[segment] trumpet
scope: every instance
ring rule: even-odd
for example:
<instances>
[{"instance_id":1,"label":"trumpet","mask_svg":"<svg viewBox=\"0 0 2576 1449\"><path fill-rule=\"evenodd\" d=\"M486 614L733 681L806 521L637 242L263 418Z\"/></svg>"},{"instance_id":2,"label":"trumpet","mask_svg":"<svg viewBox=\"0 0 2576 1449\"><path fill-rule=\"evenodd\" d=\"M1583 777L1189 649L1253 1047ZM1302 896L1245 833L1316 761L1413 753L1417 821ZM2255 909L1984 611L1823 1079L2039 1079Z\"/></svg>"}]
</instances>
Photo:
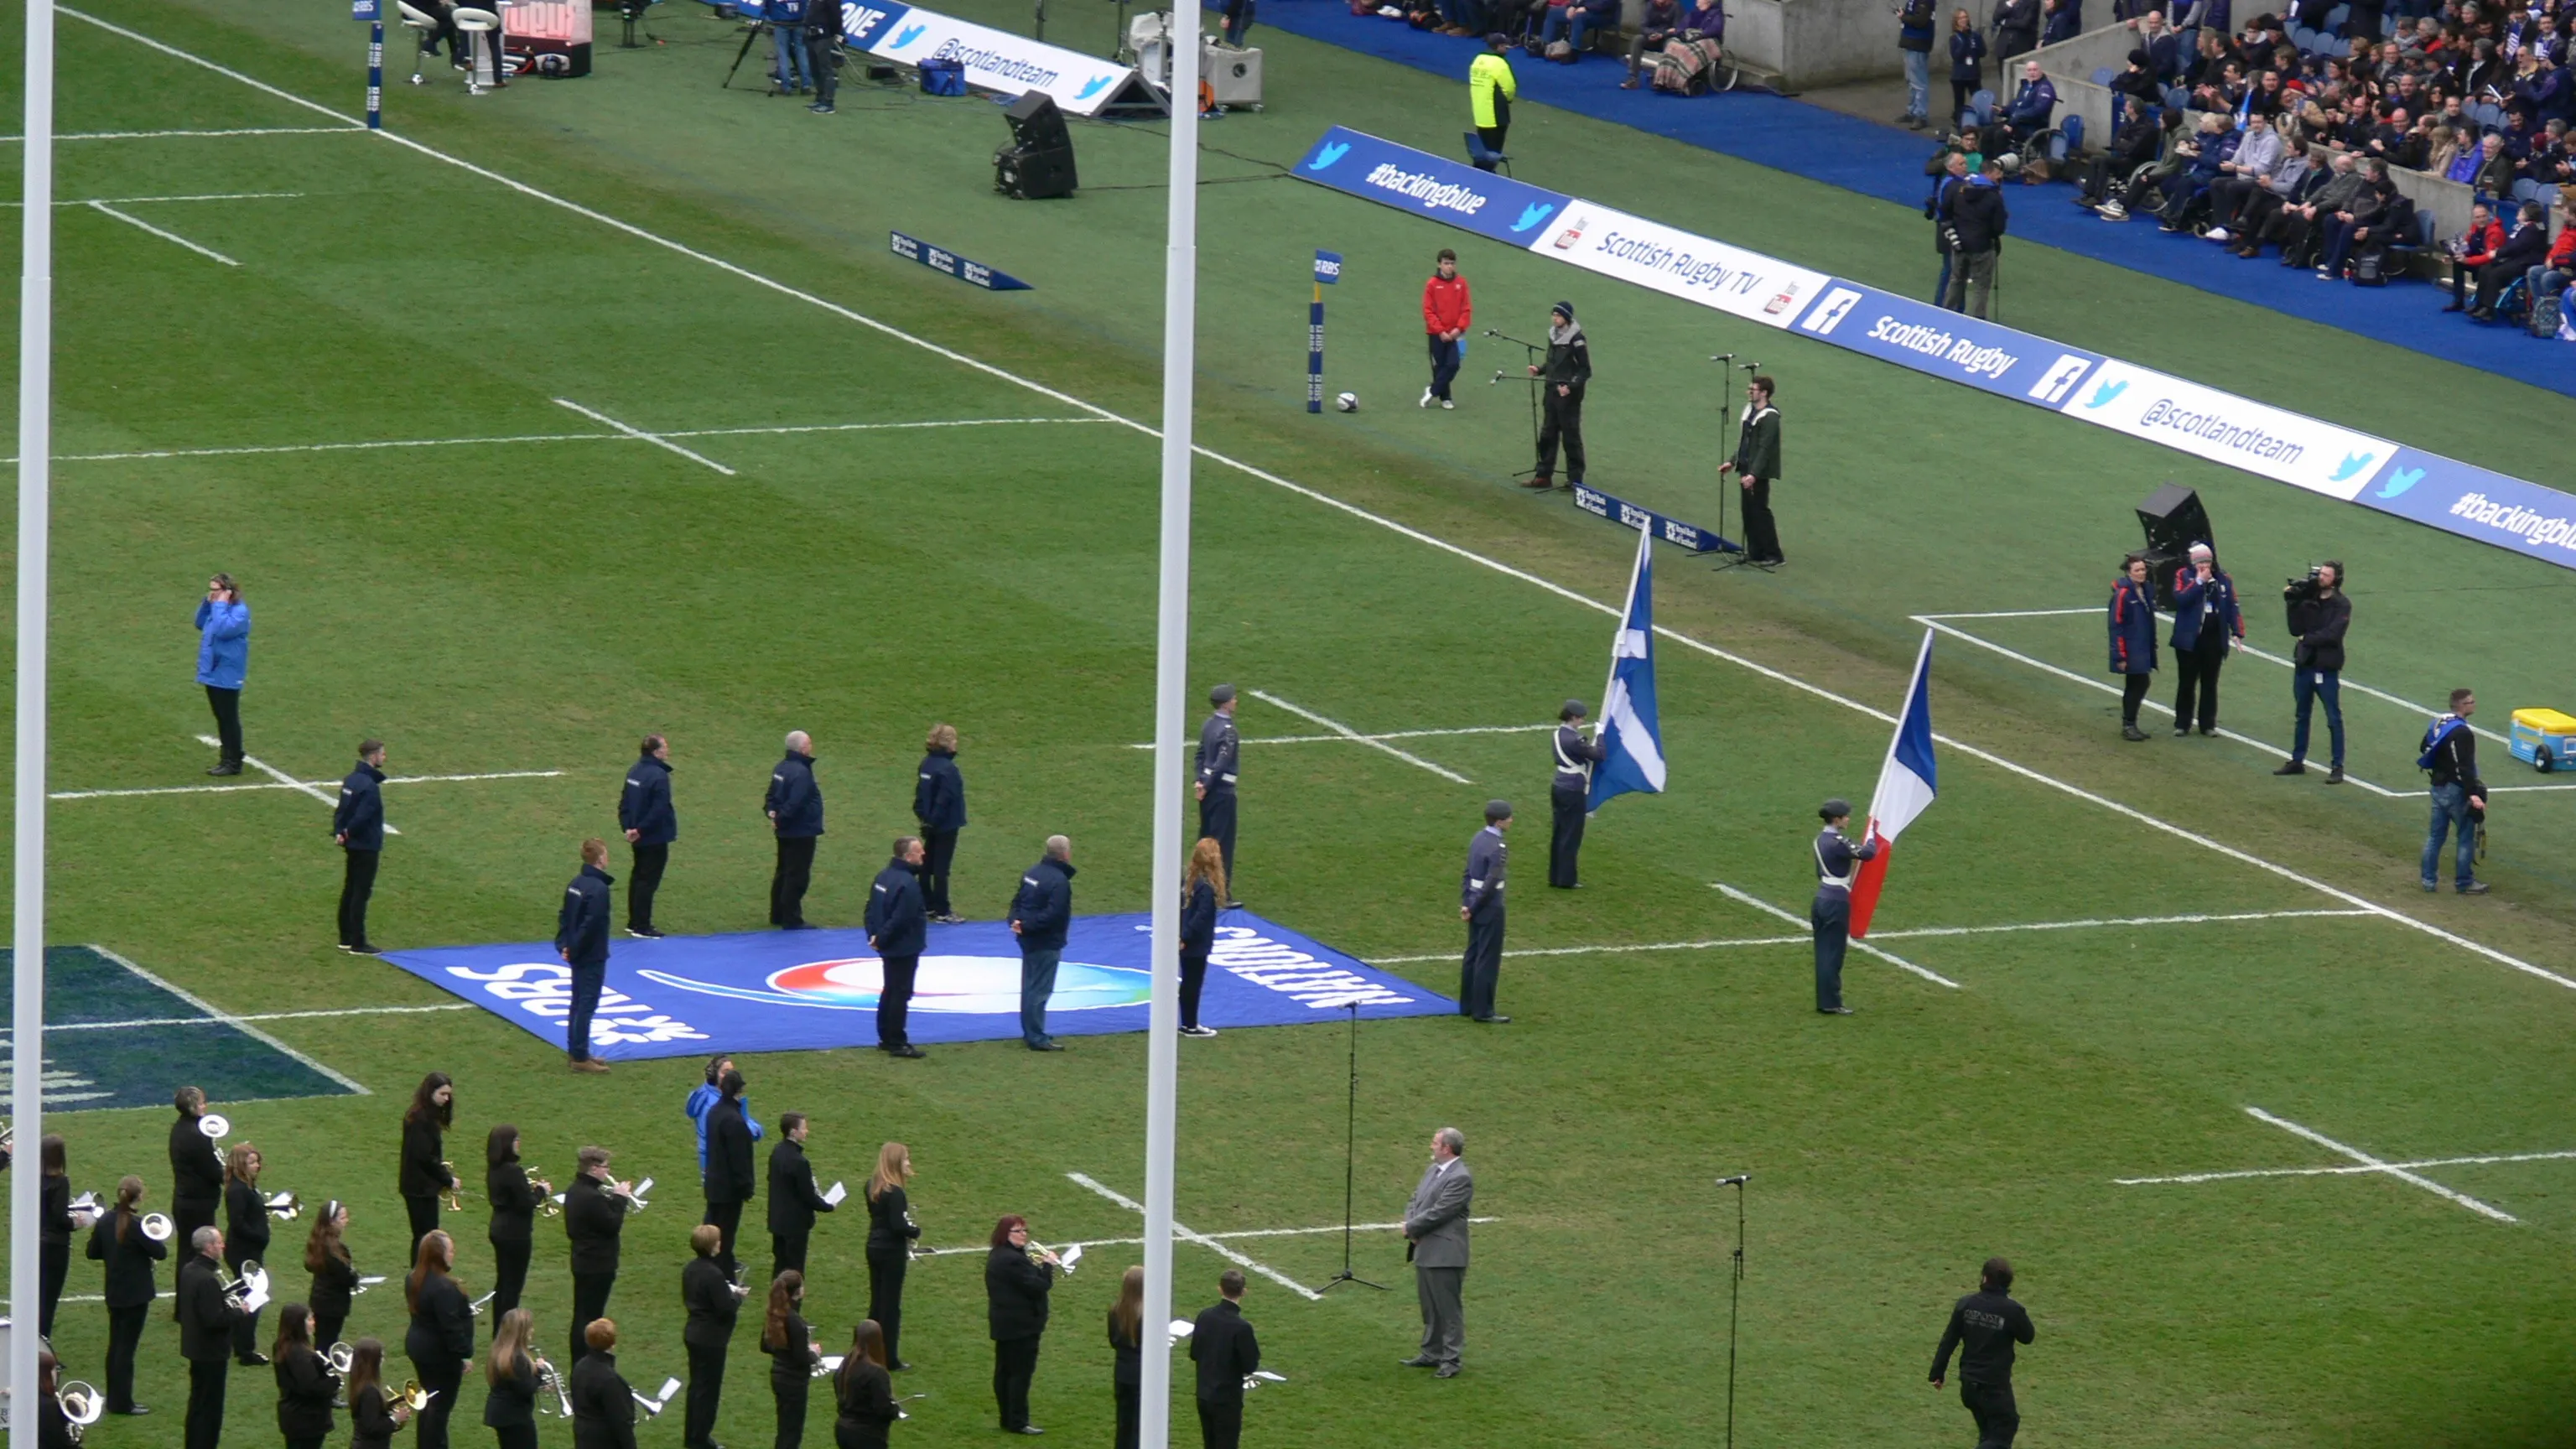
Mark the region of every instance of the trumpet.
<instances>
[{"instance_id":1,"label":"trumpet","mask_svg":"<svg viewBox=\"0 0 2576 1449\"><path fill-rule=\"evenodd\" d=\"M68 1441L76 1445L82 1441L87 1428L102 1417L104 1410L104 1397L96 1388L84 1382L75 1381L61 1385L57 1393L57 1403L68 1421Z\"/></svg>"},{"instance_id":2,"label":"trumpet","mask_svg":"<svg viewBox=\"0 0 2576 1449\"><path fill-rule=\"evenodd\" d=\"M639 1213L650 1207L644 1196L654 1185L655 1179L649 1176L632 1186L614 1185L609 1189L611 1194L623 1198L628 1214Z\"/></svg>"},{"instance_id":3,"label":"trumpet","mask_svg":"<svg viewBox=\"0 0 2576 1449\"><path fill-rule=\"evenodd\" d=\"M325 1362L335 1376L344 1377L349 1373L353 1363L354 1351L352 1345L344 1341L332 1343L324 1354Z\"/></svg>"},{"instance_id":4,"label":"trumpet","mask_svg":"<svg viewBox=\"0 0 2576 1449\"><path fill-rule=\"evenodd\" d=\"M497 1288L472 1301L469 1305L469 1313L473 1316L481 1316L487 1306L497 1295Z\"/></svg>"},{"instance_id":5,"label":"trumpet","mask_svg":"<svg viewBox=\"0 0 2576 1449\"><path fill-rule=\"evenodd\" d=\"M548 1176L530 1169L527 1174L531 1186L537 1194L540 1215L550 1218L560 1216L562 1209L555 1196L555 1190Z\"/></svg>"},{"instance_id":6,"label":"trumpet","mask_svg":"<svg viewBox=\"0 0 2576 1449\"><path fill-rule=\"evenodd\" d=\"M220 1139L230 1133L231 1125L227 1117L219 1113L208 1112L197 1118L198 1130L209 1140L211 1149L219 1164L225 1163L225 1153Z\"/></svg>"},{"instance_id":7,"label":"trumpet","mask_svg":"<svg viewBox=\"0 0 2576 1449\"><path fill-rule=\"evenodd\" d=\"M815 1358L811 1371L811 1377L819 1379L827 1377L838 1372L844 1361L844 1356L819 1356Z\"/></svg>"},{"instance_id":8,"label":"trumpet","mask_svg":"<svg viewBox=\"0 0 2576 1449\"><path fill-rule=\"evenodd\" d=\"M384 1275L361 1276L352 1291L353 1296L364 1294L374 1287L382 1285L387 1279Z\"/></svg>"},{"instance_id":9,"label":"trumpet","mask_svg":"<svg viewBox=\"0 0 2576 1449\"><path fill-rule=\"evenodd\" d=\"M280 1192L271 1196L265 1204L267 1211L281 1221L292 1221L300 1216L302 1209L299 1196L292 1192Z\"/></svg>"},{"instance_id":10,"label":"trumpet","mask_svg":"<svg viewBox=\"0 0 2576 1449\"><path fill-rule=\"evenodd\" d=\"M546 1411L566 1419L573 1417L573 1409L563 1377L546 1359L539 1357L534 1362L541 1388L551 1389L555 1397L555 1407Z\"/></svg>"},{"instance_id":11,"label":"trumpet","mask_svg":"<svg viewBox=\"0 0 2576 1449\"><path fill-rule=\"evenodd\" d=\"M156 1212L145 1214L140 1220L140 1228L145 1238L158 1242L167 1242L175 1231L173 1221L166 1215Z\"/></svg>"},{"instance_id":12,"label":"trumpet","mask_svg":"<svg viewBox=\"0 0 2576 1449\"><path fill-rule=\"evenodd\" d=\"M682 1384L678 1378L667 1378L661 1387L657 1398L649 1398L630 1389L630 1394L636 1403L644 1407L648 1418L656 1417L681 1390Z\"/></svg>"},{"instance_id":13,"label":"trumpet","mask_svg":"<svg viewBox=\"0 0 2576 1449\"><path fill-rule=\"evenodd\" d=\"M1026 1248L1032 1262L1052 1263L1069 1276L1074 1273L1083 1254L1083 1247L1079 1243L1069 1248L1065 1254L1060 1256L1044 1245L1032 1239Z\"/></svg>"},{"instance_id":14,"label":"trumpet","mask_svg":"<svg viewBox=\"0 0 2576 1449\"><path fill-rule=\"evenodd\" d=\"M418 1414L425 1409L436 1392L421 1387L416 1379L408 1379L394 1398L394 1402L414 1414Z\"/></svg>"},{"instance_id":15,"label":"trumpet","mask_svg":"<svg viewBox=\"0 0 2576 1449\"><path fill-rule=\"evenodd\" d=\"M449 1185L443 1190L443 1207L446 1212L461 1212L463 1188L458 1183L453 1163L442 1161L441 1166L450 1180Z\"/></svg>"}]
</instances>

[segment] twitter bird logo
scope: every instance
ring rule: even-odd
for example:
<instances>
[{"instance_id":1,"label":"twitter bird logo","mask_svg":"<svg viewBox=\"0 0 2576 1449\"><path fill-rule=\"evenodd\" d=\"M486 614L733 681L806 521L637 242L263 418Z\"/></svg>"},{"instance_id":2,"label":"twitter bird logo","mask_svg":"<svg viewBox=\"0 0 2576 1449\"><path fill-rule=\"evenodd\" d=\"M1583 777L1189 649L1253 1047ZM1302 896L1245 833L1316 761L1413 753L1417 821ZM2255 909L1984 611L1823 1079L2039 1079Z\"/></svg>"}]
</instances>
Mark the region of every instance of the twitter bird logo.
<instances>
[{"instance_id":1,"label":"twitter bird logo","mask_svg":"<svg viewBox=\"0 0 2576 1449\"><path fill-rule=\"evenodd\" d=\"M1555 204L1529 203L1519 218L1509 229L1515 233L1524 233L1539 225L1555 211Z\"/></svg>"},{"instance_id":2,"label":"twitter bird logo","mask_svg":"<svg viewBox=\"0 0 2576 1449\"><path fill-rule=\"evenodd\" d=\"M1319 148L1308 164L1308 170L1318 172L1330 168L1346 155L1351 148L1347 143L1335 142Z\"/></svg>"},{"instance_id":3,"label":"twitter bird logo","mask_svg":"<svg viewBox=\"0 0 2576 1449\"><path fill-rule=\"evenodd\" d=\"M1085 83L1077 93L1077 100L1088 100L1108 85L1113 78L1104 74Z\"/></svg>"},{"instance_id":4,"label":"twitter bird logo","mask_svg":"<svg viewBox=\"0 0 2576 1449\"><path fill-rule=\"evenodd\" d=\"M2107 382L2098 386L2086 404L2087 409L2097 409L2107 405L2125 391L2128 383L2124 380L2117 382Z\"/></svg>"},{"instance_id":5,"label":"twitter bird logo","mask_svg":"<svg viewBox=\"0 0 2576 1449\"><path fill-rule=\"evenodd\" d=\"M901 29L888 49L899 50L913 43L926 31L926 25L916 24Z\"/></svg>"},{"instance_id":6,"label":"twitter bird logo","mask_svg":"<svg viewBox=\"0 0 2576 1449\"><path fill-rule=\"evenodd\" d=\"M2393 470L2375 496L2383 500L2396 498L2410 489L2423 479L2426 471L2420 467Z\"/></svg>"},{"instance_id":7,"label":"twitter bird logo","mask_svg":"<svg viewBox=\"0 0 2576 1449\"><path fill-rule=\"evenodd\" d=\"M2331 475L2330 481L2339 482L2349 480L2362 472L2376 457L2375 452L2365 452L2346 456Z\"/></svg>"}]
</instances>

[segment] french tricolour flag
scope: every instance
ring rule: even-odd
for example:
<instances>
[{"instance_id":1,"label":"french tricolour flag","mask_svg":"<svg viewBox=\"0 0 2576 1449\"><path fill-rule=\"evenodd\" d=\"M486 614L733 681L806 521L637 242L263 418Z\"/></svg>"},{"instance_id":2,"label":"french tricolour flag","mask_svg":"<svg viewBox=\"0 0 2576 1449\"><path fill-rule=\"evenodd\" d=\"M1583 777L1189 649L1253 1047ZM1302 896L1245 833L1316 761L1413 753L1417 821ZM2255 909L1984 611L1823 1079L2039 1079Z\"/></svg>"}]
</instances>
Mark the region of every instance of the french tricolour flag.
<instances>
[{"instance_id":1,"label":"french tricolour flag","mask_svg":"<svg viewBox=\"0 0 2576 1449\"><path fill-rule=\"evenodd\" d=\"M1876 856L1862 864L1851 891L1851 937L1865 938L1896 842L1904 829L1932 803L1937 793L1932 727L1929 715L1928 684L1933 633L1926 629L1905 702L1870 805L1869 836L1879 842Z\"/></svg>"}]
</instances>

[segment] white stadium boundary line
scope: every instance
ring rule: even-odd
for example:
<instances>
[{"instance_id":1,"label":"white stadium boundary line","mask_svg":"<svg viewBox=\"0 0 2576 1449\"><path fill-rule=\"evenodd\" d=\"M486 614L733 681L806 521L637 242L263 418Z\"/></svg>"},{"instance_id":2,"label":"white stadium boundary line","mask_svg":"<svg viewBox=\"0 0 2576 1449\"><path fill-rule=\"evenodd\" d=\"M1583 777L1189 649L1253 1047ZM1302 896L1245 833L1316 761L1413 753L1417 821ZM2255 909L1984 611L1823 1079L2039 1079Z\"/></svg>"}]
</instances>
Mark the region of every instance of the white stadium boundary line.
<instances>
[{"instance_id":1,"label":"white stadium boundary line","mask_svg":"<svg viewBox=\"0 0 2576 1449\"><path fill-rule=\"evenodd\" d=\"M104 202L92 201L84 204L90 209L170 242L229 267L241 267L240 262L221 253L119 210Z\"/></svg>"},{"instance_id":2,"label":"white stadium boundary line","mask_svg":"<svg viewBox=\"0 0 2576 1449\"><path fill-rule=\"evenodd\" d=\"M774 426L749 426L665 431L661 436L674 438L755 435L779 435L1031 425L1096 425L1109 422L1106 418L1023 417L1003 418Z\"/></svg>"},{"instance_id":3,"label":"white stadium boundary line","mask_svg":"<svg viewBox=\"0 0 2576 1449\"><path fill-rule=\"evenodd\" d=\"M367 134L363 124L353 123L344 125L324 127L201 129L173 129L134 131L111 131L80 133L58 133L53 139L59 142L183 138L200 138L294 136L328 134ZM23 143L26 138L22 134L0 135L0 143Z\"/></svg>"},{"instance_id":4,"label":"white stadium boundary line","mask_svg":"<svg viewBox=\"0 0 2576 1449\"><path fill-rule=\"evenodd\" d=\"M974 371L1157 439L1158 429L811 293L392 132L377 129L366 133L780 295L809 305ZM2575 980L2290 868L1937 731L1933 739L1945 748L2246 866L2365 910L2500 965L2576 991ZM1606 602L1196 443L1192 453L1238 473L1614 619L1623 617L1622 605ZM1655 632L1675 644L1892 727L1895 716L1842 694L1662 625ZM356 119L177 47L64 5L56 11L180 61L212 71L266 94L355 127Z\"/></svg>"},{"instance_id":5,"label":"white stadium boundary line","mask_svg":"<svg viewBox=\"0 0 2576 1449\"><path fill-rule=\"evenodd\" d=\"M1559 727L1552 722L1532 725L1432 728L1372 733L1283 736L1237 739L1240 745L1253 745L1336 743L1374 743L1391 740L1439 737L1549 732ZM1153 742L1131 744L1128 748L1141 750L1156 748Z\"/></svg>"},{"instance_id":6,"label":"white stadium boundary line","mask_svg":"<svg viewBox=\"0 0 2576 1449\"><path fill-rule=\"evenodd\" d=\"M319 787L336 787L337 781L311 781L280 780L232 785L147 787L50 792L49 800L71 800L191 794L214 794L282 790L312 793ZM561 777L564 770L542 770L388 777L382 785Z\"/></svg>"},{"instance_id":7,"label":"white stadium boundary line","mask_svg":"<svg viewBox=\"0 0 2576 1449\"><path fill-rule=\"evenodd\" d=\"M2388 1175L2430 1192L2497 1221L2512 1223L2519 1221L2510 1214L2416 1174L2395 1163L2385 1161L2296 1123L2272 1114L2257 1106L2243 1108L2248 1115L2361 1164L2367 1170Z\"/></svg>"},{"instance_id":8,"label":"white stadium boundary line","mask_svg":"<svg viewBox=\"0 0 2576 1449\"><path fill-rule=\"evenodd\" d=\"M2359 1175L2377 1174L2392 1169L2419 1169L2460 1165L2518 1164L2527 1162L2576 1160L2576 1150L2522 1153L2474 1155L2398 1162L2377 1166L2350 1166L2235 1170L2153 1177L2112 1179L2116 1186L2191 1184L2244 1179Z\"/></svg>"},{"instance_id":9,"label":"white stadium boundary line","mask_svg":"<svg viewBox=\"0 0 2576 1449\"><path fill-rule=\"evenodd\" d=\"M302 1064L359 1095L373 1095L364 1085L289 1045L245 1018L226 1013L209 1002L102 945L91 943L88 948L146 981L196 1008L204 1014L238 1030Z\"/></svg>"},{"instance_id":10,"label":"white stadium boundary line","mask_svg":"<svg viewBox=\"0 0 2576 1449\"><path fill-rule=\"evenodd\" d=\"M739 476L734 470L657 434L649 433L565 398L557 397L552 400L558 405L614 429L631 438L649 443L729 477Z\"/></svg>"},{"instance_id":11,"label":"white stadium boundary line","mask_svg":"<svg viewBox=\"0 0 2576 1449\"><path fill-rule=\"evenodd\" d=\"M113 1030L175 1026L232 1025L236 1023L344 1017L425 1014L477 1009L479 1003L461 1002L427 1005L344 1008L250 1014L229 1017L215 1016L153 1018L106 1022L48 1023L44 1029L48 1035L64 1032ZM0 1041L11 1036L11 1028L0 1027Z\"/></svg>"},{"instance_id":12,"label":"white stadium boundary line","mask_svg":"<svg viewBox=\"0 0 2576 1449\"><path fill-rule=\"evenodd\" d=\"M245 754L242 758L243 762L267 775L284 787L307 795L336 810L338 803L336 796L317 785L299 780L254 757ZM198 735L197 740L208 747L221 749L221 742L213 736ZM388 835L401 835L400 831L387 822L383 828ZM330 782L335 789L338 782Z\"/></svg>"},{"instance_id":13,"label":"white stadium boundary line","mask_svg":"<svg viewBox=\"0 0 2576 1449\"><path fill-rule=\"evenodd\" d=\"M1176 1240L1193 1243L1210 1249L1238 1266L1257 1273L1297 1293L1309 1301L1321 1301L1322 1294L1239 1252L1210 1236L1197 1233L1174 1220L1171 1233ZM1079 1172L1067 1172L1069 1179L1126 1209L1142 1216L1146 1211L1143 1205Z\"/></svg>"},{"instance_id":14,"label":"white stadium boundary line","mask_svg":"<svg viewBox=\"0 0 2576 1449\"><path fill-rule=\"evenodd\" d=\"M1460 784L1473 784L1466 777L1377 739L1366 736L1341 723L1256 688L1248 691L1253 697L1326 728L1344 740L1369 746L1402 761Z\"/></svg>"},{"instance_id":15,"label":"white stadium boundary line","mask_svg":"<svg viewBox=\"0 0 2576 1449\"><path fill-rule=\"evenodd\" d=\"M1956 990L1962 989L1960 984L1875 946L1864 940L1852 939L1849 946L1941 986ZM1803 925L1808 923L1787 911L1722 882L1711 882L1712 887L1730 898L1793 924Z\"/></svg>"},{"instance_id":16,"label":"white stadium boundary line","mask_svg":"<svg viewBox=\"0 0 2576 1449\"><path fill-rule=\"evenodd\" d=\"M1870 940L1959 936L2166 925L2211 924L2283 919L2368 918L2376 913L2355 909L2309 909L2299 910L2090 919L1966 927L1930 927L1874 932ZM1796 935L1570 947L1512 949L1505 952L1509 957L1594 955L1803 944L1811 943L1812 935ZM1365 957L1369 965L1413 964L1457 959L1456 951L1430 955Z\"/></svg>"},{"instance_id":17,"label":"white stadium boundary line","mask_svg":"<svg viewBox=\"0 0 2576 1449\"><path fill-rule=\"evenodd\" d=\"M302 198L306 193L282 192L133 196L59 200L54 204L60 207L195 202L224 202L249 200ZM0 207L15 209L23 207L23 201L0 201Z\"/></svg>"},{"instance_id":18,"label":"white stadium boundary line","mask_svg":"<svg viewBox=\"0 0 2576 1449\"><path fill-rule=\"evenodd\" d=\"M200 457L217 457L567 442L622 442L651 441L639 434L611 432L357 441L353 442L142 450L54 455L56 463L151 460ZM1013 425L1064 424L1096 424L1107 420L1094 418L999 418L676 430L658 436L672 438L931 429ZM15 465L18 459L12 455L0 461Z\"/></svg>"}]
</instances>

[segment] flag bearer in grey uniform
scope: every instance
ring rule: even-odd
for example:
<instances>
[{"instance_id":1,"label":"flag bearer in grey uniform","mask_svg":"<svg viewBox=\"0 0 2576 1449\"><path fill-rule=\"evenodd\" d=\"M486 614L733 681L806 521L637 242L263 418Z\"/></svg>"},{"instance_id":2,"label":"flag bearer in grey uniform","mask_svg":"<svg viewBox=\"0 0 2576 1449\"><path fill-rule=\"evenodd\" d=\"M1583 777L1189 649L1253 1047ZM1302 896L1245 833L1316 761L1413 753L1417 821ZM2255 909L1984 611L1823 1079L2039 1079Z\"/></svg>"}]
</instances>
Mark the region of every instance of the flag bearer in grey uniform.
<instances>
[{"instance_id":1,"label":"flag bearer in grey uniform","mask_svg":"<svg viewBox=\"0 0 2576 1449\"><path fill-rule=\"evenodd\" d=\"M1586 821L1590 767L1604 759L1605 748L1596 742L1586 742L1581 730L1588 711L1582 701L1569 699L1564 703L1552 742L1555 771L1551 784L1552 828L1548 881L1551 888L1578 889L1577 860Z\"/></svg>"},{"instance_id":2,"label":"flag bearer in grey uniform","mask_svg":"<svg viewBox=\"0 0 2576 1449\"><path fill-rule=\"evenodd\" d=\"M1229 683L1212 688L1209 699L1215 711L1202 727L1197 749L1194 793L1199 803L1199 837L1217 840L1222 855L1229 899L1224 903L1227 908L1241 907L1234 895L1236 827L1236 790L1239 767L1239 741L1235 730L1236 688Z\"/></svg>"},{"instance_id":3,"label":"flag bearer in grey uniform","mask_svg":"<svg viewBox=\"0 0 2576 1449\"><path fill-rule=\"evenodd\" d=\"M1513 816L1509 802L1497 799L1485 806L1485 828L1471 839L1463 878L1461 916L1467 924L1467 945L1462 964L1460 1010L1479 1023L1506 1024L1511 1018L1495 1013L1494 1001L1504 940L1507 851L1504 836Z\"/></svg>"},{"instance_id":4,"label":"flag bearer in grey uniform","mask_svg":"<svg viewBox=\"0 0 2576 1449\"><path fill-rule=\"evenodd\" d=\"M1816 1009L1823 1014L1853 1014L1841 999L1841 975L1850 929L1850 890L1860 862L1874 858L1878 849L1874 840L1856 847L1843 835L1852 807L1839 797L1824 801L1818 812L1825 824L1812 846L1819 882L1810 912L1815 944Z\"/></svg>"}]
</instances>

